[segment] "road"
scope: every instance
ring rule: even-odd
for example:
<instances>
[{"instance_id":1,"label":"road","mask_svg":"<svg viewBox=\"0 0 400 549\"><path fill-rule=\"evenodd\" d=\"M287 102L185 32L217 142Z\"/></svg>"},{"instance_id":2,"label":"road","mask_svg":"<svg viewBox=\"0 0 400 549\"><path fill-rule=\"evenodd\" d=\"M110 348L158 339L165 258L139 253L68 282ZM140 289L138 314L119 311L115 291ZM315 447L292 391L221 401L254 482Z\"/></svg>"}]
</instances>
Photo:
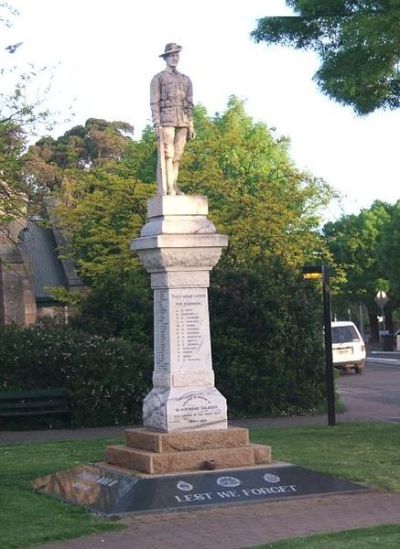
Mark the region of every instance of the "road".
<instances>
[{"instance_id":1,"label":"road","mask_svg":"<svg viewBox=\"0 0 400 549\"><path fill-rule=\"evenodd\" d=\"M337 383L338 391L348 410L342 415L345 420L347 415L356 414L359 420L378 420L396 423L400 423L400 352L387 352L373 351L367 356L366 365L361 376L352 372L340 375Z\"/></svg>"}]
</instances>

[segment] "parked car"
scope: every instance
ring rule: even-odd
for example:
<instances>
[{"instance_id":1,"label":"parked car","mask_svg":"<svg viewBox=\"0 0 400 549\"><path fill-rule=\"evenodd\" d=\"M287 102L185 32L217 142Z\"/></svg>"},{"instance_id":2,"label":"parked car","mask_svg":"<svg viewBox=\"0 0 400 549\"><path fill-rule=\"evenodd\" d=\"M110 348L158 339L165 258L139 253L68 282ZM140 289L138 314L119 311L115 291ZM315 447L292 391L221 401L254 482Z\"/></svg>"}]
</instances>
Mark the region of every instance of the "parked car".
<instances>
[{"instance_id":1,"label":"parked car","mask_svg":"<svg viewBox=\"0 0 400 549\"><path fill-rule=\"evenodd\" d=\"M366 352L365 348L365 344L361 335L354 323L350 321L340 321L336 322L332 322L332 344L333 366L344 371L354 368L356 373L361 373L365 365Z\"/></svg>"}]
</instances>

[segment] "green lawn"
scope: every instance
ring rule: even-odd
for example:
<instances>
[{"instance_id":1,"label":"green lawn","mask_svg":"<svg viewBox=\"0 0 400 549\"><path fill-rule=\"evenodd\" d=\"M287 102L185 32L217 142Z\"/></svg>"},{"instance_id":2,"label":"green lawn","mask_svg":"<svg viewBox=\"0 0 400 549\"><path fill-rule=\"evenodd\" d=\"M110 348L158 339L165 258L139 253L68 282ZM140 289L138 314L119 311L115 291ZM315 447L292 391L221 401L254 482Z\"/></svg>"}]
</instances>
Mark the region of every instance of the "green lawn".
<instances>
[{"instance_id":1,"label":"green lawn","mask_svg":"<svg viewBox=\"0 0 400 549\"><path fill-rule=\"evenodd\" d=\"M4 446L0 446L0 548L5 549L24 548L47 541L73 538L96 532L118 528L118 524L94 517L81 508L69 505L47 497L33 493L31 486L31 481L46 474L71 468L77 464L104 460L104 447L111 442L105 440L92 442L73 442Z\"/></svg>"},{"instance_id":2,"label":"green lawn","mask_svg":"<svg viewBox=\"0 0 400 549\"><path fill-rule=\"evenodd\" d=\"M372 487L378 487L390 490L400 491L400 425L377 423L366 423L362 424L345 424L327 427L256 430L252 431L252 441L271 445L273 458L282 460L347 479L366 484Z\"/></svg>"},{"instance_id":3,"label":"green lawn","mask_svg":"<svg viewBox=\"0 0 400 549\"><path fill-rule=\"evenodd\" d=\"M72 442L0 446L0 549L25 548L48 541L72 538L96 532L118 528L118 523L95 517L80 508L64 504L54 499L33 493L30 483L36 478L50 473L67 469L81 463L88 463L104 460L104 447L117 441L103 440L87 442ZM272 445L274 458L283 460L372 486L393 490L400 490L400 425L381 424L350 424L333 427L274 429L252 431L252 440ZM387 531L385 541L375 546L390 547L391 540L399 533ZM292 547L313 547L310 545L296 545Z\"/></svg>"},{"instance_id":4,"label":"green lawn","mask_svg":"<svg viewBox=\"0 0 400 549\"><path fill-rule=\"evenodd\" d=\"M379 548L386 549L398 549L400 546L400 525L388 525L370 528L352 530L331 534L316 535L304 538L297 538L260 546L256 549L355 549L375 549Z\"/></svg>"}]
</instances>

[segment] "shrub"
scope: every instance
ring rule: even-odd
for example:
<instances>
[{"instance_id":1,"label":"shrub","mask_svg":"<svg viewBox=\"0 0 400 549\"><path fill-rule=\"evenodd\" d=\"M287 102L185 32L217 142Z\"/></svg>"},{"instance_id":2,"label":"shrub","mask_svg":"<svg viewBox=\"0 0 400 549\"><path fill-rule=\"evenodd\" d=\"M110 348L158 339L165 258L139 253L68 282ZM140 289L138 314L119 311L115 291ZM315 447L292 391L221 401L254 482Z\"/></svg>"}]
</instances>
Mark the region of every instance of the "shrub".
<instances>
[{"instance_id":1,"label":"shrub","mask_svg":"<svg viewBox=\"0 0 400 549\"><path fill-rule=\"evenodd\" d=\"M42 325L20 329L14 326L8 326L0 328L0 354L2 361L0 372L0 389L26 389L60 387L66 388L70 396L74 423L78 426L91 426L133 423L140 421L143 398L150 388L151 365L151 354L141 345L120 338L99 336L86 333L80 330L63 327L50 328Z\"/></svg>"},{"instance_id":2,"label":"shrub","mask_svg":"<svg viewBox=\"0 0 400 549\"><path fill-rule=\"evenodd\" d=\"M263 269L241 270L216 270L213 275L213 283L210 289L210 307L213 360L216 377L216 384L227 399L230 416L236 417L264 415L302 414L315 412L323 406L325 386L321 299L314 287L306 286L290 270L278 264Z\"/></svg>"},{"instance_id":3,"label":"shrub","mask_svg":"<svg viewBox=\"0 0 400 549\"><path fill-rule=\"evenodd\" d=\"M325 380L322 326L321 296L315 286L306 285L291 271L276 260L267 267L244 270L215 269L210 290L210 320L216 385L227 399L230 417L313 413L322 408L325 398ZM52 328L40 325L29 328L4 327L0 329L0 388L30 389L64 386L70 392L75 424L85 426L135 423L141 420L142 400L151 389L152 355L152 309L150 285L141 292L145 280L132 278L119 285L110 280L100 288L95 288L82 307L81 315L75 321L75 327Z\"/></svg>"}]
</instances>

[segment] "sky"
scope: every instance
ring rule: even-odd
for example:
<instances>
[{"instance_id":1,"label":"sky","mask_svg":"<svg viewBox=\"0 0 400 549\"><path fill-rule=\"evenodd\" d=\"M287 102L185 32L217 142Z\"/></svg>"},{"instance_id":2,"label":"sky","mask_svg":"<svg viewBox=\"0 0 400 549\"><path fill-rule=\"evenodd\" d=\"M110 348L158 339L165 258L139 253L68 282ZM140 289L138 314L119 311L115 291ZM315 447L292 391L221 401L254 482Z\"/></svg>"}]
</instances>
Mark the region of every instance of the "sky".
<instances>
[{"instance_id":1,"label":"sky","mask_svg":"<svg viewBox=\"0 0 400 549\"><path fill-rule=\"evenodd\" d=\"M325 211L324 220L335 220L343 214L357 213L377 199L393 203L400 199L398 137L400 125L400 111L378 111L366 117L357 117L350 108L339 105L321 94L312 78L319 66L317 54L254 42L249 36L260 17L292 14L283 0L204 0L194 3L187 0L135 0L8 0L20 12L11 29L3 29L0 38L0 65L13 64L21 68L29 62L37 66L56 66L48 103L49 107L60 113L53 135L58 136L74 125L83 124L90 117L127 121L134 126L136 139L150 121L149 84L152 76L164 68L164 62L159 57L167 42L175 42L183 46L178 70L192 77L195 103L201 103L211 115L225 110L229 96L234 95L245 101L246 112L256 121L261 121L276 129L276 136L285 135L291 139L290 155L298 167L324 179L342 196ZM5 45L23 41L23 45L12 55L4 51ZM63 122L71 106L75 114L71 122Z\"/></svg>"}]
</instances>

